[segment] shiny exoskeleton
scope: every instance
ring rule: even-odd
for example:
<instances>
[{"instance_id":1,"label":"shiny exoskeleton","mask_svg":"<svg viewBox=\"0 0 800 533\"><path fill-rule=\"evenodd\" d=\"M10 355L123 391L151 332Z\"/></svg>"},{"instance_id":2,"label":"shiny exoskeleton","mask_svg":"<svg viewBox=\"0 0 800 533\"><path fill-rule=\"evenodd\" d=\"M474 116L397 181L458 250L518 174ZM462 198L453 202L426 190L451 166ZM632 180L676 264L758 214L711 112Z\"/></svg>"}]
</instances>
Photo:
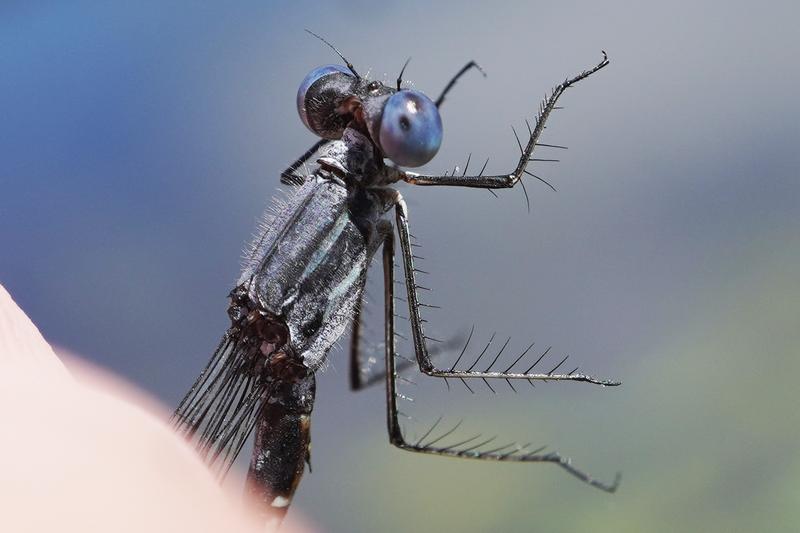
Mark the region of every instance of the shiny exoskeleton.
<instances>
[{"instance_id":1,"label":"shiny exoskeleton","mask_svg":"<svg viewBox=\"0 0 800 533\"><path fill-rule=\"evenodd\" d=\"M442 438L406 442L397 419L394 314L394 271L395 239L399 239L416 360L422 373L440 378L572 381L618 386L616 381L601 380L576 372L556 373L563 361L548 372L533 372L546 353L523 371L514 371L525 352L503 371L467 369L437 369L431 359L421 317L405 201L391 185L401 181L418 185L450 185L493 189L512 187L522 180L546 121L564 90L609 64L605 56L599 65L559 84L541 106L516 168L510 174L425 176L401 170L397 165L421 166L436 154L443 134L437 109L457 78L475 64L463 68L434 103L420 92L391 87L361 77L347 60L347 68L333 65L313 70L298 91L298 108L302 121L322 139L281 175L281 181L293 188L288 199L267 221L247 254L243 271L230 297L230 327L203 373L178 407L174 419L179 429L196 442L201 454L224 475L255 428L255 445L248 475L249 492L280 518L286 510L309 459L309 426L315 391L314 374L324 363L329 351L351 323L355 331L360 325L360 306L368 264L381 247L384 265L387 414L390 442L403 449L432 454L503 461L556 463L588 484L614 492L619 479L610 484L595 480L555 452L543 453L520 446L484 450L479 442L441 445ZM362 389L357 335L353 335L351 386Z\"/></svg>"}]
</instances>

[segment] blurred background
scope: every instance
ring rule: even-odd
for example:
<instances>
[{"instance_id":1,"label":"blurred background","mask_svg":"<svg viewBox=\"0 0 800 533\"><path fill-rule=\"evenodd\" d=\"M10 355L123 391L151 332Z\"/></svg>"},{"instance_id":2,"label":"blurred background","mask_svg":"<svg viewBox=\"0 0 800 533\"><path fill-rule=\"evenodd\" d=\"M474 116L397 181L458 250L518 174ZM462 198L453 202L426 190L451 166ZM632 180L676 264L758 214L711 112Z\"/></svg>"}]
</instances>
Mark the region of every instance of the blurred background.
<instances>
[{"instance_id":1,"label":"blurred background","mask_svg":"<svg viewBox=\"0 0 800 533\"><path fill-rule=\"evenodd\" d=\"M404 77L434 98L465 61L476 59L489 74L469 73L454 88L442 110L446 139L438 157L423 170L437 172L490 157L488 171L508 172L519 152L509 125L523 132L540 99L555 83L598 62L604 48L612 65L566 94L542 141L570 146L541 156L562 159L532 167L559 191L529 179L530 215L518 188L493 197L487 191L404 187L414 233L420 240L434 303L444 309L429 315L433 335L446 339L475 326L481 341L494 332L518 351L530 342L567 354L587 372L624 381L614 390L569 383L470 392L419 377L409 435L420 434L440 415L453 422L464 416L466 430L548 445L603 480L623 471L622 488L612 496L587 487L553 466L477 463L408 454L388 445L382 389L349 393L345 352L336 349L319 381L313 426L313 472L302 481L291 513L303 514L322 531L795 531L800 523L800 416L796 380L800 370L800 215L797 3L732 2L369 2L358 0L324 2L107 2L4 1L0 11L0 279L50 341L112 369L173 407L188 388L228 325L226 296L238 274L241 251L278 186L278 173L315 141L297 117L293 98L307 71L338 59L303 28L322 33L372 78L393 81L406 58L413 57ZM379 312L370 327L381 330Z\"/></svg>"}]
</instances>

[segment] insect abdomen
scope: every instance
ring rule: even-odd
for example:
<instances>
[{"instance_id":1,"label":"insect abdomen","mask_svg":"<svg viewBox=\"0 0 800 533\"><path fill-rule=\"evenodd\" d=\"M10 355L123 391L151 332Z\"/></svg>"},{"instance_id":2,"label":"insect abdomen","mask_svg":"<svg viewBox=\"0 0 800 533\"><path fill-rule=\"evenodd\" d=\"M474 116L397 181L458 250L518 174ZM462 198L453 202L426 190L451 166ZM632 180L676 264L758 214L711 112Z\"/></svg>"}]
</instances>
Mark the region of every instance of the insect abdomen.
<instances>
[{"instance_id":1,"label":"insect abdomen","mask_svg":"<svg viewBox=\"0 0 800 533\"><path fill-rule=\"evenodd\" d=\"M305 465L309 461L310 447L310 416L313 405L315 389L314 373L309 373L305 378L293 383L281 383L273 391L269 402L262 407L257 424L254 449L248 474L248 494L266 511L273 517L280 518L285 514L304 471Z\"/></svg>"}]
</instances>

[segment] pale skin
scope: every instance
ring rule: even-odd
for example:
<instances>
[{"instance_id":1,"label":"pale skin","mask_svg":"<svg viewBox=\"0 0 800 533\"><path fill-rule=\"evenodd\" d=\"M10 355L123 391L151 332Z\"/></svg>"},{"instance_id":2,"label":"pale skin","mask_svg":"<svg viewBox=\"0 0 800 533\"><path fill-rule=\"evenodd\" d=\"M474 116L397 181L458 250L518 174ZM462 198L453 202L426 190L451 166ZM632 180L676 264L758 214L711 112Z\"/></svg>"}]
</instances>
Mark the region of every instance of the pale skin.
<instances>
[{"instance_id":1,"label":"pale skin","mask_svg":"<svg viewBox=\"0 0 800 533\"><path fill-rule=\"evenodd\" d=\"M0 531L135 532L149 531L238 532L271 531L242 501L241 493L229 494L216 482L194 451L164 423L167 412L133 388L96 370L87 372L86 365L65 365L30 320L0 284L0 419L3 427L0 448ZM290 518L281 526L281 532L311 531Z\"/></svg>"}]
</instances>

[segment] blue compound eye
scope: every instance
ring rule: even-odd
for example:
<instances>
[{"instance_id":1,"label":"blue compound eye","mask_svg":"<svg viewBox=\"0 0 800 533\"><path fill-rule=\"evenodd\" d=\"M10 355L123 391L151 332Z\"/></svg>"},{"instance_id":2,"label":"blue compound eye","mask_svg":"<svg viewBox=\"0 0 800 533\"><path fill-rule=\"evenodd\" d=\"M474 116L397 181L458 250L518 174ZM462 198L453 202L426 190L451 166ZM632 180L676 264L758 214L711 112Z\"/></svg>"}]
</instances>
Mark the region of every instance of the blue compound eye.
<instances>
[{"instance_id":1,"label":"blue compound eye","mask_svg":"<svg viewBox=\"0 0 800 533\"><path fill-rule=\"evenodd\" d=\"M347 68L339 65L325 65L312 70L304 79L300 85L297 94L297 108L301 119L306 126L313 132L318 133L310 123L308 114L306 98L309 90L315 83L334 74L343 74L350 78L353 76Z\"/></svg>"},{"instance_id":2,"label":"blue compound eye","mask_svg":"<svg viewBox=\"0 0 800 533\"><path fill-rule=\"evenodd\" d=\"M441 144L443 132L441 119L436 106L429 98L420 92L412 90L402 90L391 96L385 103L380 123L379 142L384 154L398 165L413 167L422 166L431 160L437 153Z\"/></svg>"}]
</instances>

